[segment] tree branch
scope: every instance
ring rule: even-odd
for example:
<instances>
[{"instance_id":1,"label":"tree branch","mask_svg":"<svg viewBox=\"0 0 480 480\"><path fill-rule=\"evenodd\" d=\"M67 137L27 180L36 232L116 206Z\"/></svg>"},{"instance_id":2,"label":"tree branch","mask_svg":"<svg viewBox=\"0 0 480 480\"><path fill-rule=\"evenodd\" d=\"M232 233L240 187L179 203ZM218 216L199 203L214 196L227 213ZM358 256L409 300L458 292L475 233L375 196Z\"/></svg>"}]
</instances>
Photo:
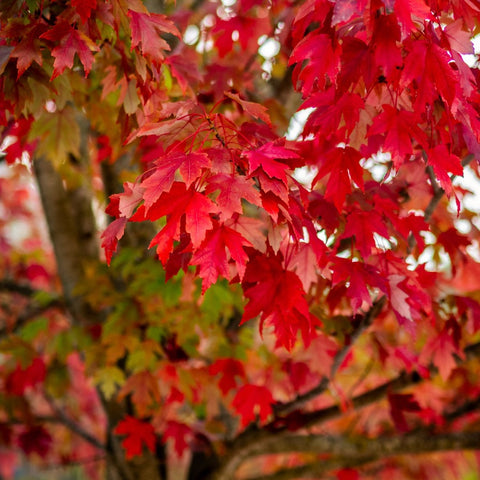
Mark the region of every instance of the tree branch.
<instances>
[{"instance_id":1,"label":"tree branch","mask_svg":"<svg viewBox=\"0 0 480 480\"><path fill-rule=\"evenodd\" d=\"M283 469L271 475L260 477L265 480L287 480L295 478L311 478L312 474L319 475L336 468L358 467L363 464L393 456L409 454L418 454L447 451L476 450L480 449L480 432L440 433L433 435L430 431L422 430L410 434L392 437L379 437L375 439L347 439L343 437L334 437L321 435L285 436L280 441L264 442L258 450L249 452L253 455L259 455L277 453L297 452L332 455L334 458L313 463L290 469ZM261 480L251 477L247 480Z\"/></svg>"},{"instance_id":2,"label":"tree branch","mask_svg":"<svg viewBox=\"0 0 480 480\"><path fill-rule=\"evenodd\" d=\"M262 429L255 428L247 431L236 439L232 444L230 449L231 453L224 456L223 464L214 480L226 480L232 478L238 467L248 458L253 455L258 455L257 451L276 442L283 446L286 438L293 438L290 432L286 431L288 425L286 420L277 427L279 420L272 422ZM408 373L403 372L397 377L355 397L351 400L352 408L357 409L370 405L385 398L388 393L401 390L425 380L416 371ZM305 428L336 418L343 413L339 405L333 405L316 411L296 414L295 422ZM468 346L464 349L465 357L469 359L480 356L480 342ZM431 366L430 371L433 375L436 371L435 366ZM273 451L264 453L282 453ZM462 363L460 358L457 363Z\"/></svg>"},{"instance_id":3,"label":"tree branch","mask_svg":"<svg viewBox=\"0 0 480 480\"><path fill-rule=\"evenodd\" d=\"M84 320L89 314L87 307L82 299L75 295L74 290L83 277L82 258L82 251L78 240L77 229L75 222L76 215L70 211L68 199L61 177L50 161L42 157L37 157L32 161L48 226L55 254L58 272L61 280L67 307L77 321Z\"/></svg>"},{"instance_id":4,"label":"tree branch","mask_svg":"<svg viewBox=\"0 0 480 480\"><path fill-rule=\"evenodd\" d=\"M60 408L56 404L52 398L48 395L44 393L44 397L45 397L56 418L57 418L60 423L92 445L102 450L106 450L105 444L99 440L94 436L85 430L76 422L71 418Z\"/></svg>"},{"instance_id":5,"label":"tree branch","mask_svg":"<svg viewBox=\"0 0 480 480\"><path fill-rule=\"evenodd\" d=\"M426 222L428 222L433 214L438 204L445 193L445 190L439 186L432 167L429 165L425 168L431 182L432 187L434 194L432 198L427 206L425 210L424 217ZM474 156L470 154L465 157L462 161L462 166L465 167L474 159ZM451 175L450 178L451 182L455 177L455 175Z\"/></svg>"},{"instance_id":6,"label":"tree branch","mask_svg":"<svg viewBox=\"0 0 480 480\"><path fill-rule=\"evenodd\" d=\"M424 378L419 375L415 370L409 373L402 372L399 376L353 398L351 402L353 409L359 409L374 403L384 398L390 392L395 392L416 384L423 382ZM302 426L307 427L336 418L343 413L339 405L333 405L323 409L301 414ZM475 358L480 356L480 342L467 346L464 350L467 359ZM430 366L429 370L431 374L436 373L436 367ZM463 363L458 358L458 364Z\"/></svg>"},{"instance_id":7,"label":"tree branch","mask_svg":"<svg viewBox=\"0 0 480 480\"><path fill-rule=\"evenodd\" d=\"M243 480L292 480L300 478L313 478L322 476L326 473L339 469L358 467L362 465L373 461L375 458L367 457L353 457L351 458L336 458L322 459L318 461L309 463L302 465L289 468L283 468L271 474L258 477L248 477Z\"/></svg>"},{"instance_id":8,"label":"tree branch","mask_svg":"<svg viewBox=\"0 0 480 480\"><path fill-rule=\"evenodd\" d=\"M434 194L431 199L424 212L424 219L428 223L440 201L443 197L445 193L445 190L439 186L431 165L426 166L426 171L431 183ZM412 251L416 241L412 233L409 234L408 241L408 254ZM469 154L461 162L463 167L465 167L475 158L473 154ZM455 177L455 175L451 175L450 178L451 182Z\"/></svg>"},{"instance_id":9,"label":"tree branch","mask_svg":"<svg viewBox=\"0 0 480 480\"><path fill-rule=\"evenodd\" d=\"M297 409L309 401L326 391L331 380L336 374L348 353L354 344L365 330L371 325L373 321L379 314L383 308L386 302L386 297L382 296L378 301L374 302L369 311L365 314L357 327L351 335L349 343L341 348L336 354L334 358L330 373L330 377L323 377L319 384L307 392L298 396L292 401L282 404L277 405L273 408L276 414L287 414Z\"/></svg>"},{"instance_id":10,"label":"tree branch","mask_svg":"<svg viewBox=\"0 0 480 480\"><path fill-rule=\"evenodd\" d=\"M15 293L28 297L34 296L37 291L29 285L25 283L18 283L13 280L9 279L0 279L0 291Z\"/></svg>"},{"instance_id":11,"label":"tree branch","mask_svg":"<svg viewBox=\"0 0 480 480\"><path fill-rule=\"evenodd\" d=\"M62 300L58 298L55 298L46 304L42 305L32 305L19 315L14 325L10 328L5 326L0 328L0 338L15 332L31 320L41 315L52 308L63 308L64 304Z\"/></svg>"}]
</instances>

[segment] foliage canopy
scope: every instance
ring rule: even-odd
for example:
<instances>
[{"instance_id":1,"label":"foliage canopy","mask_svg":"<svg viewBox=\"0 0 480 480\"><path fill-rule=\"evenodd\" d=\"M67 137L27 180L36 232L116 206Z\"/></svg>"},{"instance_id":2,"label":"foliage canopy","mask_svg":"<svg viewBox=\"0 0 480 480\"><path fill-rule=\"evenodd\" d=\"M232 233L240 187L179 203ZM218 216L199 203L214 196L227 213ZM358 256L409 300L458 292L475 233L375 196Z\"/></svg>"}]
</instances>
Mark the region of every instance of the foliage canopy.
<instances>
[{"instance_id":1,"label":"foliage canopy","mask_svg":"<svg viewBox=\"0 0 480 480\"><path fill-rule=\"evenodd\" d=\"M480 29L480 3L476 0L239 0L220 3L214 0L143 1L137 0L10 0L0 3L0 131L3 151L0 184L0 370L0 474L10 479L24 454L41 467L81 464L88 477L115 480L186 478L193 480L328 478L440 478L461 478L477 468L474 451L480 444L479 409L480 305L479 220L469 188L459 177L478 178L480 153L479 71L472 41ZM28 183L34 176L38 191Z\"/></svg>"}]
</instances>

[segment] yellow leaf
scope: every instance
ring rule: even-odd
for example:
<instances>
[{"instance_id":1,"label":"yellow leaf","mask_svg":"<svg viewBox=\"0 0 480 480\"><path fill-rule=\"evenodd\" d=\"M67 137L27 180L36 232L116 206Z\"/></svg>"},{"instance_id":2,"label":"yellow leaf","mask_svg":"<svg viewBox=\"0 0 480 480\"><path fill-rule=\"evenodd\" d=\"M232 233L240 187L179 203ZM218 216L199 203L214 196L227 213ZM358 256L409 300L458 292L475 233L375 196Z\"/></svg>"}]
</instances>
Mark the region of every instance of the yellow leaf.
<instances>
[{"instance_id":1,"label":"yellow leaf","mask_svg":"<svg viewBox=\"0 0 480 480\"><path fill-rule=\"evenodd\" d=\"M122 386L125 382L125 377L123 371L118 368L119 367L112 366L101 369L97 371L94 377L94 381L96 385L100 387L106 399L109 400L116 392L118 388Z\"/></svg>"},{"instance_id":2,"label":"yellow leaf","mask_svg":"<svg viewBox=\"0 0 480 480\"><path fill-rule=\"evenodd\" d=\"M79 158L80 133L80 129L75 117L75 113L71 107L67 105L63 110L55 110L55 104L53 103L48 106L52 111L44 111L33 124L29 136L30 140L39 140L37 152L40 155L44 155L52 161L56 165L66 162L69 154Z\"/></svg>"}]
</instances>

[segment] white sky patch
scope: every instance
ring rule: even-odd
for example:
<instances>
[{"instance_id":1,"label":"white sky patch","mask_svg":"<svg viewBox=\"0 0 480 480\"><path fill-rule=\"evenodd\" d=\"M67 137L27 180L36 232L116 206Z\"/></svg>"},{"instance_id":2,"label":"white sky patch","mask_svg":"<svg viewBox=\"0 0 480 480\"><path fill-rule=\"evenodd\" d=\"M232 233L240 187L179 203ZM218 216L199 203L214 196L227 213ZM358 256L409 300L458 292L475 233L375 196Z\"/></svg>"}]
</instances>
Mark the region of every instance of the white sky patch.
<instances>
[{"instance_id":1,"label":"white sky patch","mask_svg":"<svg viewBox=\"0 0 480 480\"><path fill-rule=\"evenodd\" d=\"M293 115L290 121L289 127L286 134L286 140L295 140L299 137L303 130L305 124L310 114L316 109L312 107L298 111Z\"/></svg>"},{"instance_id":2,"label":"white sky patch","mask_svg":"<svg viewBox=\"0 0 480 480\"><path fill-rule=\"evenodd\" d=\"M475 54L462 54L462 57L465 62L468 66L472 68L476 66L477 65L478 55L480 52L480 36L477 35L477 36L472 39Z\"/></svg>"},{"instance_id":3,"label":"white sky patch","mask_svg":"<svg viewBox=\"0 0 480 480\"><path fill-rule=\"evenodd\" d=\"M276 39L262 35L258 40L259 47L258 52L265 60L262 64L262 68L265 73L264 79L268 80L271 74L273 67L274 57L279 53L280 49L280 44Z\"/></svg>"},{"instance_id":4,"label":"white sky patch","mask_svg":"<svg viewBox=\"0 0 480 480\"><path fill-rule=\"evenodd\" d=\"M277 55L280 50L280 44L276 39L269 37L263 36L259 38L258 42L260 46L258 51L260 55L266 59L271 59Z\"/></svg>"},{"instance_id":5,"label":"white sky patch","mask_svg":"<svg viewBox=\"0 0 480 480\"><path fill-rule=\"evenodd\" d=\"M454 185L457 185L469 190L472 192L465 195L464 196L461 203L467 209L476 213L480 213L480 180L473 172L468 166L464 168L464 177L455 177L454 181ZM451 206L456 212L456 206L454 197L450 200Z\"/></svg>"},{"instance_id":6,"label":"white sky patch","mask_svg":"<svg viewBox=\"0 0 480 480\"><path fill-rule=\"evenodd\" d=\"M198 27L195 25L189 25L186 29L183 38L184 43L188 45L194 45L198 40L200 35L200 31Z\"/></svg>"}]
</instances>

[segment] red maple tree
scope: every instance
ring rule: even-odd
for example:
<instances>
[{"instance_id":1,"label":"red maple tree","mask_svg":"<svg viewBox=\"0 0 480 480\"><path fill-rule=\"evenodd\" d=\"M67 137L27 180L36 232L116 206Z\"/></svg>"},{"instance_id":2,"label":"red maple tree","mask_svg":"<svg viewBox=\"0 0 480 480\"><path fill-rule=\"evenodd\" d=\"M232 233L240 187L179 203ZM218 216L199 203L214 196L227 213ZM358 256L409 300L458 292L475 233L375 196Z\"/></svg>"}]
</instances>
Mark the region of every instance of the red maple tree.
<instances>
[{"instance_id":1,"label":"red maple tree","mask_svg":"<svg viewBox=\"0 0 480 480\"><path fill-rule=\"evenodd\" d=\"M475 0L308 0L164 1L143 0L32 0L0 3L0 126L2 161L0 183L0 476L10 479L25 458L40 469L81 464L88 478L165 480L169 478L239 480L318 478L465 478L477 470L480 439L480 292L479 217L470 185L480 174L480 116L479 73L473 40L480 28L480 4Z\"/></svg>"}]
</instances>

